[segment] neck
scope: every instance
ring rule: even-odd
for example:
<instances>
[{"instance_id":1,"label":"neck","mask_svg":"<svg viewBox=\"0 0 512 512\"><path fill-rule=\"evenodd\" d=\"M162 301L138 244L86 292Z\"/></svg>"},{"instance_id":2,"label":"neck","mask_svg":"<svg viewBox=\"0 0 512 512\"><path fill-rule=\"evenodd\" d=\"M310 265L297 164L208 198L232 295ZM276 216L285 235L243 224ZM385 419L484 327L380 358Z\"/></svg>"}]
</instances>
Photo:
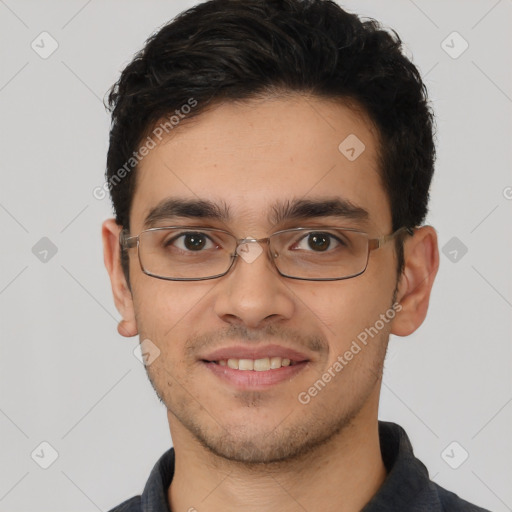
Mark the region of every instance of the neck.
<instances>
[{"instance_id":1,"label":"neck","mask_svg":"<svg viewBox=\"0 0 512 512\"><path fill-rule=\"evenodd\" d=\"M317 448L299 460L253 466L248 466L218 457L199 444L190 434L178 425L172 425L175 454L175 469L173 481L168 490L168 497L171 510L225 512L245 510L264 510L270 512L290 512L300 510L321 510L325 512L359 512L376 493L384 481L386 472L381 456L377 419L357 417L327 443Z\"/></svg>"}]
</instances>

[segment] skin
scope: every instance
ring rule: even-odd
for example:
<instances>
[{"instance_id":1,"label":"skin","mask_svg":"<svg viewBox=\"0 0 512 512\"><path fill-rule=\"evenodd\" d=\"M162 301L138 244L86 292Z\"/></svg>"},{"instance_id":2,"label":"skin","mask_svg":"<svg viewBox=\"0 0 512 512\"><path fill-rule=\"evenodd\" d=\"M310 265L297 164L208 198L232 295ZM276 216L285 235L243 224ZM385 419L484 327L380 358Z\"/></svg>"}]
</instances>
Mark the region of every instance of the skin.
<instances>
[{"instance_id":1,"label":"skin","mask_svg":"<svg viewBox=\"0 0 512 512\"><path fill-rule=\"evenodd\" d=\"M122 316L118 331L123 335L149 339L161 350L159 357L146 368L152 385L166 407L176 458L175 475L167 494L172 510L223 511L257 510L276 511L314 510L351 512L360 510L378 490L386 476L379 445L377 415L384 357L390 332L403 337L415 331L425 318L439 260L436 233L430 225L419 228L405 242L405 269L397 281L395 244L391 242L371 253L367 270L355 279L327 282L297 281L279 276L265 255L248 264L240 259L226 276L209 281L173 282L153 278L141 273L136 249L130 249L130 292L119 262L119 226L111 218L103 223L104 261L110 275L116 307ZM183 125L148 154L140 164L130 218L132 235L140 233L146 213L164 198L174 197L227 202L234 216L225 225L215 221L207 224L229 230L238 237L262 238L280 229L302 225L338 225L360 227L353 221L331 218L313 219L294 224L270 225L267 219L269 205L278 199L342 197L368 210L370 215L365 230L374 238L392 232L390 207L378 173L378 133L365 115L337 102L297 95L240 103L223 103ZM258 347L273 342L305 352L311 360L295 377L262 391L238 390L210 373L198 359L200 353L240 343ZM306 406L298 401L298 394L308 389L349 348L353 340L392 306L394 291L401 310ZM367 147L352 163L337 148L349 134L356 134Z\"/></svg>"}]
</instances>

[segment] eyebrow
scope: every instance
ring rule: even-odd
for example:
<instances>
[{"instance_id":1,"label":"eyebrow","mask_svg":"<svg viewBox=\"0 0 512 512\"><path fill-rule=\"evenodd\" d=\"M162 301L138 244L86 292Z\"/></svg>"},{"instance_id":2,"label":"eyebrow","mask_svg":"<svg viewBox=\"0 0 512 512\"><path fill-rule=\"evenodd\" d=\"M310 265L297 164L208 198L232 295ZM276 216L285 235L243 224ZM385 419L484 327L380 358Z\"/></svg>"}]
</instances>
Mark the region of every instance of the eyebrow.
<instances>
[{"instance_id":1,"label":"eyebrow","mask_svg":"<svg viewBox=\"0 0 512 512\"><path fill-rule=\"evenodd\" d=\"M361 221L368 221L370 212L346 199L335 197L336 198L300 199L291 201L279 202L273 205L268 220L273 224L278 224L290 220L304 220L323 217L336 217L342 219Z\"/></svg>"},{"instance_id":2,"label":"eyebrow","mask_svg":"<svg viewBox=\"0 0 512 512\"><path fill-rule=\"evenodd\" d=\"M301 199L278 201L271 206L268 220L270 224L275 225L292 220L305 220L326 217L334 217L342 219L366 222L369 218L369 212L363 208L346 199L338 197L330 198ZM217 220L226 223L231 219L230 207L224 202L216 203L206 200L201 200L174 198L167 198L151 209L144 221L144 229L150 228L159 222L176 218L205 219Z\"/></svg>"},{"instance_id":3,"label":"eyebrow","mask_svg":"<svg viewBox=\"0 0 512 512\"><path fill-rule=\"evenodd\" d=\"M218 204L205 200L197 200L169 198L162 201L150 210L144 221L144 230L161 221L168 220L175 217L182 218L214 219L225 222L229 220L230 216L229 207L223 202Z\"/></svg>"}]
</instances>

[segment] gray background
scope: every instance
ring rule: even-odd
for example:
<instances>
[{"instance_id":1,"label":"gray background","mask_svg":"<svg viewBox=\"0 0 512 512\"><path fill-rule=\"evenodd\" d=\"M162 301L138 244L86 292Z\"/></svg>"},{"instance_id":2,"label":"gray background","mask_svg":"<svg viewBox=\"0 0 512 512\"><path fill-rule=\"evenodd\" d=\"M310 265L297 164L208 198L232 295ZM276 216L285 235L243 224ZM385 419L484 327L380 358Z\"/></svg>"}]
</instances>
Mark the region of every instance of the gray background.
<instances>
[{"instance_id":1,"label":"gray background","mask_svg":"<svg viewBox=\"0 0 512 512\"><path fill-rule=\"evenodd\" d=\"M0 0L0 88L1 160L0 217L2 236L0 288L1 334L0 373L0 511L102 511L141 491L155 461L171 444L164 407L158 401L147 380L143 366L133 354L138 340L121 338L115 328L118 319L102 257L100 224L111 213L108 199L95 200L92 189L102 185L110 120L100 100L150 33L195 1L28 1ZM438 118L438 161L428 222L437 228L443 253L427 321L412 337L392 339L386 366L380 417L403 425L409 433L417 455L425 462L434 480L466 498L495 511L512 510L512 445L511 326L512 290L510 219L512 207L511 143L512 127L512 69L510 65L512 0L446 1L406 0L394 1L351 1L344 4L349 10L374 17L397 30L426 79ZM52 42L42 31L47 31L59 46L46 60L30 46L34 40L39 52L50 50ZM51 463L54 449L59 456L46 470L39 466Z\"/></svg>"}]
</instances>

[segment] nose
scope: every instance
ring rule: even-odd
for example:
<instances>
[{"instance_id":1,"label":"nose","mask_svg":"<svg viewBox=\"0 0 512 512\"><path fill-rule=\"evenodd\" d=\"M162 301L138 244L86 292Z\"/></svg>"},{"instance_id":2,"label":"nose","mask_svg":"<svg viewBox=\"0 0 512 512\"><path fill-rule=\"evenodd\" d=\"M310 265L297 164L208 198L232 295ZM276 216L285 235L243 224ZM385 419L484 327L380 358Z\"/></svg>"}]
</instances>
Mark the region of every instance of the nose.
<instances>
[{"instance_id":1,"label":"nose","mask_svg":"<svg viewBox=\"0 0 512 512\"><path fill-rule=\"evenodd\" d=\"M275 322L290 319L293 315L295 308L294 296L288 284L284 282L285 278L279 275L269 258L268 245L254 242L239 245L234 266L227 275L221 278L222 282L215 288L215 312L219 318L229 323L243 323L246 327L257 328L268 322Z\"/></svg>"}]
</instances>

